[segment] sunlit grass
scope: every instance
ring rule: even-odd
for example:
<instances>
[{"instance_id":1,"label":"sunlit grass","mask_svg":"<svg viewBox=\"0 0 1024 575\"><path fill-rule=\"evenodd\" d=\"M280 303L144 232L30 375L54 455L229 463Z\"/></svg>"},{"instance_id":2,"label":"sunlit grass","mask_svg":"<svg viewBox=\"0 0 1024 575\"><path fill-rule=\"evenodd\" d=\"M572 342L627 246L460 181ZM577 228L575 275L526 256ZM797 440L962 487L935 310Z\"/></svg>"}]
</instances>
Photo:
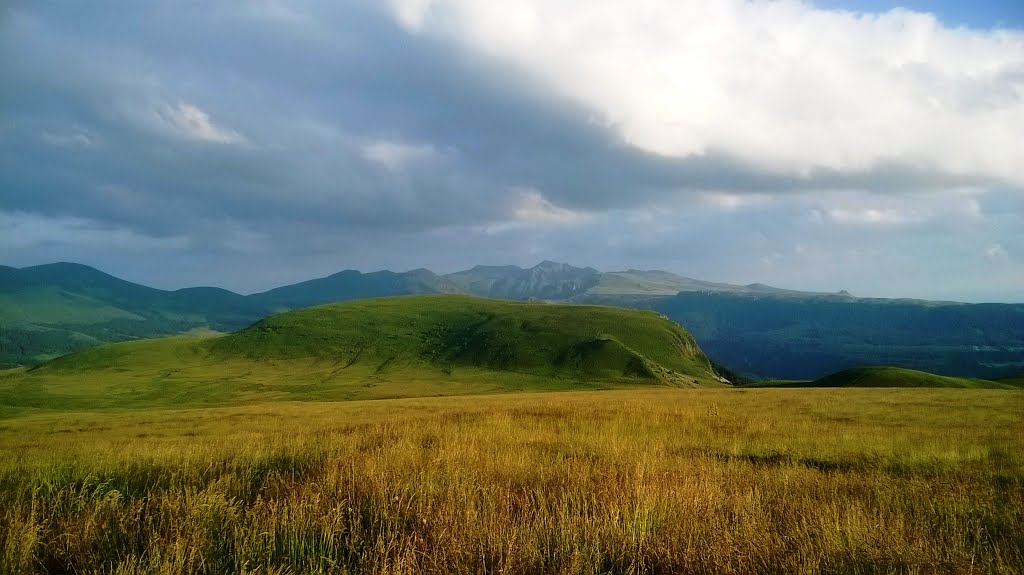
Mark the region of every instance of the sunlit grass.
<instances>
[{"instance_id":1,"label":"sunlit grass","mask_svg":"<svg viewBox=\"0 0 1024 575\"><path fill-rule=\"evenodd\" d=\"M1024 566L1024 392L974 390L649 390L474 396L339 403L283 402L203 409L61 414L24 412L0 424L0 573L13 573L883 573L1020 573Z\"/></svg>"}]
</instances>

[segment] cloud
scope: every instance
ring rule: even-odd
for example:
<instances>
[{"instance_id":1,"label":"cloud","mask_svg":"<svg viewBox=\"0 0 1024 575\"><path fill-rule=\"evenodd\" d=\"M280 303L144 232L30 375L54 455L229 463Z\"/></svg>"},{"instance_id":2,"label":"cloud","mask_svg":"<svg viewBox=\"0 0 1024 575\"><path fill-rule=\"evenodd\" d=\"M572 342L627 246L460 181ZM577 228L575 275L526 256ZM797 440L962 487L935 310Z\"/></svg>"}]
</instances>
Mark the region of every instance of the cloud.
<instances>
[{"instance_id":1,"label":"cloud","mask_svg":"<svg viewBox=\"0 0 1024 575\"><path fill-rule=\"evenodd\" d=\"M872 227L877 232L888 230L901 233L922 232L931 229L939 229L949 232L962 232L984 224L989 217L982 205L982 200L990 196L984 190L972 189L948 189L914 193L888 194L860 191L849 191L825 193L801 193L795 195L799 202L807 206L805 221L819 226L836 224L847 227Z\"/></svg>"},{"instance_id":2,"label":"cloud","mask_svg":"<svg viewBox=\"0 0 1024 575\"><path fill-rule=\"evenodd\" d=\"M440 154L431 144L417 144L397 141L383 140L376 140L363 145L362 151L365 158L382 166L391 171L399 171L413 164L424 162L437 158Z\"/></svg>"},{"instance_id":3,"label":"cloud","mask_svg":"<svg viewBox=\"0 0 1024 575\"><path fill-rule=\"evenodd\" d=\"M175 105L162 105L157 113L159 118L178 135L188 139L223 144L233 144L246 141L238 132L216 125L211 119L208 113L193 104L179 102Z\"/></svg>"},{"instance_id":4,"label":"cloud","mask_svg":"<svg viewBox=\"0 0 1024 575\"><path fill-rule=\"evenodd\" d=\"M585 215L579 212L554 205L537 190L521 188L510 190L519 197L512 212L516 220L529 224L562 225L577 223L585 219Z\"/></svg>"},{"instance_id":5,"label":"cloud","mask_svg":"<svg viewBox=\"0 0 1024 575\"><path fill-rule=\"evenodd\" d=\"M161 238L146 236L125 228L115 227L89 219L74 217L51 218L28 213L0 211L0 243L6 247L21 250L57 247L67 249L70 245L79 250L88 249L106 250L113 249L149 253L160 251L181 249L187 245L187 239L183 237L169 237Z\"/></svg>"},{"instance_id":6,"label":"cloud","mask_svg":"<svg viewBox=\"0 0 1024 575\"><path fill-rule=\"evenodd\" d=\"M412 29L418 29L422 27L435 0L393 0L393 6L396 16L403 26Z\"/></svg>"},{"instance_id":7,"label":"cloud","mask_svg":"<svg viewBox=\"0 0 1024 575\"><path fill-rule=\"evenodd\" d=\"M699 195L702 203L716 207L723 210L734 210L751 206L764 201L767 199L764 195L754 194L746 194L719 192L706 192Z\"/></svg>"},{"instance_id":8,"label":"cloud","mask_svg":"<svg viewBox=\"0 0 1024 575\"><path fill-rule=\"evenodd\" d=\"M1024 184L1024 147L1018 144L1024 129L1024 32L1009 30L980 31L945 26L932 15L900 9L872 15L817 9L811 4L789 0L775 2L675 0L652 0L639 6L614 0L590 0L573 2L442 0L429 2L394 1L395 20L412 33L444 38L490 57L497 65L522 72L553 94L585 109L592 118L638 149L671 158L699 158L722 154L771 173L813 178L817 172L866 173L892 166L950 175L988 177L1018 185Z\"/></svg>"},{"instance_id":9,"label":"cloud","mask_svg":"<svg viewBox=\"0 0 1024 575\"><path fill-rule=\"evenodd\" d=\"M0 239L1 262L24 265L72 258L171 288L210 282L248 292L349 268L454 270L480 263L531 265L546 258L602 268L663 268L706 279L883 295L1022 298L1020 262L985 257L992 244L1015 256L1024 250L1024 189L1021 185L1021 31L961 31L924 15L901 11L874 16L825 11L796 2L571 2L411 0L403 8L358 0L242 1L197 4L115 1L116 9L98 11L79 3L15 3L0 24L0 175L8 230ZM160 267L135 246L160 246Z\"/></svg>"},{"instance_id":10,"label":"cloud","mask_svg":"<svg viewBox=\"0 0 1024 575\"><path fill-rule=\"evenodd\" d=\"M94 137L89 134L89 132L77 126L73 126L62 130L44 130L40 135L41 140L48 144L58 147L71 148L91 148L95 146L95 142Z\"/></svg>"},{"instance_id":11,"label":"cloud","mask_svg":"<svg viewBox=\"0 0 1024 575\"><path fill-rule=\"evenodd\" d=\"M836 223L873 226L878 225L902 225L917 219L916 215L893 209L883 209L869 208L853 210L838 208L834 208L827 211L829 218Z\"/></svg>"},{"instance_id":12,"label":"cloud","mask_svg":"<svg viewBox=\"0 0 1024 575\"><path fill-rule=\"evenodd\" d=\"M1009 259L1009 252L999 243L992 243L985 251L985 255L988 259L998 261L1005 261Z\"/></svg>"}]
</instances>

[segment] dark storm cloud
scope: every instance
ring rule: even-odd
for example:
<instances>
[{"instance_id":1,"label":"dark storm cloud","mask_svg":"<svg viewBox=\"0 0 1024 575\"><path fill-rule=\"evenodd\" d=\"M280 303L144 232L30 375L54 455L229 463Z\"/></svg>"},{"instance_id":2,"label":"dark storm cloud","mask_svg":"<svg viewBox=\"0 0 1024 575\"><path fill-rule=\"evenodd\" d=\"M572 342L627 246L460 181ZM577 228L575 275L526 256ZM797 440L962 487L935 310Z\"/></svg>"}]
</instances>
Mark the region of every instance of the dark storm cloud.
<instances>
[{"instance_id":1,"label":"dark storm cloud","mask_svg":"<svg viewBox=\"0 0 1024 575\"><path fill-rule=\"evenodd\" d=\"M352 225L432 225L452 218L427 199L440 198L460 202L462 217L480 217L493 204L474 194L494 187L469 171L458 170L458 153L439 148L435 158L396 170L385 169L361 155L361 147L379 139L414 140L416 129L405 129L398 113L438 88L394 85L424 67L437 69L441 62L427 51L389 49L375 55L365 38L352 37L291 57L290 67L278 51L302 37L267 39L260 35L271 23L254 22L255 30L239 26L246 18L191 28L185 15L163 20L155 13L126 12L118 19L90 24L90 14L55 14L53 18L23 17L12 25L20 53L4 67L4 85L17 88L6 101L8 125L2 142L7 208L108 219L162 234L190 215L228 216L248 220L303 219ZM238 134L237 142L204 141L174 132L166 117L182 106L193 106L207 114L214 125ZM369 15L365 10L355 10L339 19L355 34L379 37L398 34L377 18L371 25L348 17ZM89 145L69 146L58 143L73 128L89 134ZM75 28L93 31L97 38L63 35L64 18L75 22ZM180 53L170 55L164 42L176 32L185 32ZM123 55L110 42L118 42L144 53ZM364 68L382 66L378 75Z\"/></svg>"},{"instance_id":2,"label":"dark storm cloud","mask_svg":"<svg viewBox=\"0 0 1024 575\"><path fill-rule=\"evenodd\" d=\"M97 7L78 3L23 7L7 24L3 72L7 125L2 142L6 209L95 218L163 236L183 228L190 220L228 218L254 222L295 221L363 227L408 229L499 220L508 216L512 187L535 187L554 203L587 211L631 206L692 190L786 191L840 187L910 189L934 184L933 176L896 166L862 175L818 173L805 177L783 177L760 171L718 153L685 160L663 158L621 145L610 131L587 120L584 114L486 62L440 41L407 35L377 8L363 2L295 6L296 13L269 3L205 5L125 2ZM237 143L202 141L175 134L166 117L184 104L206 112L214 125L238 135ZM368 160L361 149L377 140L427 148L431 156L393 170ZM955 183L945 176L943 185L980 184L984 179L966 177ZM70 146L74 131L83 133L91 145Z\"/></svg>"},{"instance_id":3,"label":"dark storm cloud","mask_svg":"<svg viewBox=\"0 0 1024 575\"><path fill-rule=\"evenodd\" d=\"M8 244L0 246L3 263L22 265L70 258L167 287L214 282L247 292L352 267L364 269L429 267L449 271L478 263L532 263L547 258L603 267L661 267L727 281L783 281L782 258L822 276L842 273L805 246L830 245L833 254L846 253L869 232L926 259L931 253L915 239L947 232L960 215L916 213L912 202L879 208L871 197L836 208L807 199L821 191L867 190L911 196L920 190L994 187L998 192L979 197L989 229L971 240L968 259L1013 261L1024 249L1020 234L1013 231L1022 211L1018 190L982 174L955 176L897 162L866 168L787 175L739 160L723 148L685 159L658 156L625 144L617 131L537 82L527 73L437 36L409 34L377 2L253 2L187 3L183 2L15 3L0 9L0 214ZM706 191L728 191L732 202L778 198L749 208L706 204ZM159 253L161 266L146 262Z\"/></svg>"}]
</instances>

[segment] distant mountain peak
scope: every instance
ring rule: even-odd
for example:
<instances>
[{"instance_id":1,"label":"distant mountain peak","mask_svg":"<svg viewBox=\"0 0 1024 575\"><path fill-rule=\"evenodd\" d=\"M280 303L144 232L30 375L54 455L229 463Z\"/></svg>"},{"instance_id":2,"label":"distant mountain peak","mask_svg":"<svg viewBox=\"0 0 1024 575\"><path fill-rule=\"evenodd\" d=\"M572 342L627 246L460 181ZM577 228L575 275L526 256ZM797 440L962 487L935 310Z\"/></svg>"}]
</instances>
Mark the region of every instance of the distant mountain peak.
<instances>
[{"instance_id":1,"label":"distant mountain peak","mask_svg":"<svg viewBox=\"0 0 1024 575\"><path fill-rule=\"evenodd\" d=\"M82 269L98 270L95 268L86 264L77 262L59 261L55 262L24 267L23 270L40 269L53 269L57 268Z\"/></svg>"},{"instance_id":2,"label":"distant mountain peak","mask_svg":"<svg viewBox=\"0 0 1024 575\"><path fill-rule=\"evenodd\" d=\"M544 260L532 268L529 269L533 270L563 272L584 272L592 274L596 274L601 272L589 266L584 268L577 267L570 264L548 260Z\"/></svg>"},{"instance_id":3,"label":"distant mountain peak","mask_svg":"<svg viewBox=\"0 0 1024 575\"><path fill-rule=\"evenodd\" d=\"M545 260L530 268L526 269L515 266L476 266L471 269L442 276L463 292L479 296L516 299L567 300L584 293L596 284L601 273L592 268L578 268L568 264Z\"/></svg>"},{"instance_id":4,"label":"distant mountain peak","mask_svg":"<svg viewBox=\"0 0 1024 575\"><path fill-rule=\"evenodd\" d=\"M23 271L30 272L56 273L95 274L107 276L110 275L98 269L88 265L79 263L62 261L46 264L44 264L22 268Z\"/></svg>"},{"instance_id":5,"label":"distant mountain peak","mask_svg":"<svg viewBox=\"0 0 1024 575\"><path fill-rule=\"evenodd\" d=\"M360 271L352 269L347 269L337 272L325 277L330 278L355 277L364 275ZM326 279L324 278L318 278L321 279Z\"/></svg>"}]
</instances>

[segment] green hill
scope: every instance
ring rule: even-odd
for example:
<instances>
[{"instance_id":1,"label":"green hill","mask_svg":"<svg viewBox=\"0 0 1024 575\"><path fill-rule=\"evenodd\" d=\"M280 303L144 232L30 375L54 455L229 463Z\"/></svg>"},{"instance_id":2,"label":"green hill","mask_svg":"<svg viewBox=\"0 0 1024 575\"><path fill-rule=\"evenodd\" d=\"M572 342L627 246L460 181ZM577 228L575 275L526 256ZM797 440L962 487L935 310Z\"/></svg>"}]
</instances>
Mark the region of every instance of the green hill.
<instances>
[{"instance_id":1,"label":"green hill","mask_svg":"<svg viewBox=\"0 0 1024 575\"><path fill-rule=\"evenodd\" d=\"M0 265L0 368L34 364L57 356L102 343L174 335L198 328L231 331L242 328L274 312L360 298L425 293L446 293L460 291L455 285L427 270L415 270L403 273L384 271L365 274L350 270L326 277L247 296L219 288L199 287L169 291L152 288L120 279L85 265L70 263L56 263L18 269Z\"/></svg>"},{"instance_id":2,"label":"green hill","mask_svg":"<svg viewBox=\"0 0 1024 575\"><path fill-rule=\"evenodd\" d=\"M866 367L844 370L805 384L793 384L794 386L809 387L921 387L944 388L1014 388L1020 386L1013 383L988 380L950 377L942 376L915 370L892 367Z\"/></svg>"},{"instance_id":3,"label":"green hill","mask_svg":"<svg viewBox=\"0 0 1024 575\"><path fill-rule=\"evenodd\" d=\"M276 315L230 335L168 338L103 345L59 358L31 370L13 370L0 377L0 405L9 408L94 408L210 404L283 399L335 400L528 390L570 389L631 385L714 385L718 383L710 363L683 328L654 312L601 307L496 301L464 296L433 295L370 299L315 307Z\"/></svg>"},{"instance_id":4,"label":"green hill","mask_svg":"<svg viewBox=\"0 0 1024 575\"><path fill-rule=\"evenodd\" d=\"M270 309L263 304L226 290L215 288L192 288L173 291L160 290L125 281L85 265L68 263L58 263L19 269L0 267L0 368L34 363L101 343L177 334L197 328L206 328L224 331L239 329L268 314Z\"/></svg>"}]
</instances>

